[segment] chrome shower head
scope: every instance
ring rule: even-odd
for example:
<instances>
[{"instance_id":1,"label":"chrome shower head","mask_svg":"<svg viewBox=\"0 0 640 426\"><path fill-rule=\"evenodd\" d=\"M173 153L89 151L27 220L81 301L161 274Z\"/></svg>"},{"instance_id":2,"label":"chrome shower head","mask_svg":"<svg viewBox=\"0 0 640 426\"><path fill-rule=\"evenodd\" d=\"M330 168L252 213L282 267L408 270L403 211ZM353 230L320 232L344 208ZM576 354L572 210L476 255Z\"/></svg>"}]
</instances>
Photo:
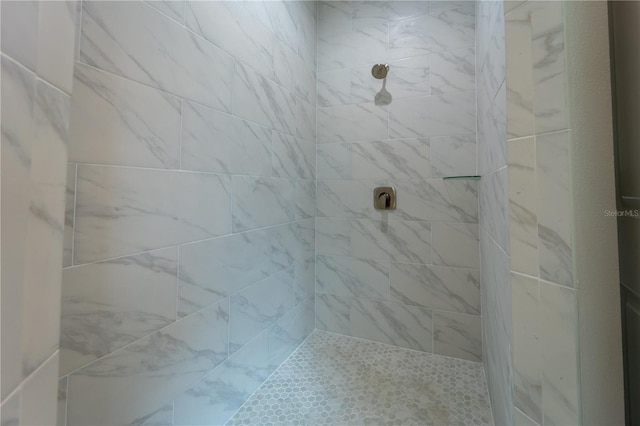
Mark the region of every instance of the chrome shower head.
<instances>
[{"instance_id":1,"label":"chrome shower head","mask_svg":"<svg viewBox=\"0 0 640 426\"><path fill-rule=\"evenodd\" d=\"M371 72L373 77L377 79L382 79L386 78L387 75L389 70L389 65L387 64L375 64L372 68Z\"/></svg>"}]
</instances>

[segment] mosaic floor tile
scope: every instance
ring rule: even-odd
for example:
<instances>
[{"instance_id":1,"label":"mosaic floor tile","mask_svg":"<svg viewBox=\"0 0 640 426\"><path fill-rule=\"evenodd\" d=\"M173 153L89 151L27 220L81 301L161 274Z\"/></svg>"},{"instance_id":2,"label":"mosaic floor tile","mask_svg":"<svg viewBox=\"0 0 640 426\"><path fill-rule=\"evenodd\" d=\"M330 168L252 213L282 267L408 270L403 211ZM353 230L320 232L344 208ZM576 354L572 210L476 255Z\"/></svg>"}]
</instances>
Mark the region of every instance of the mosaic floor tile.
<instances>
[{"instance_id":1,"label":"mosaic floor tile","mask_svg":"<svg viewBox=\"0 0 640 426\"><path fill-rule=\"evenodd\" d=\"M316 330L274 373L236 413L226 425L264 425L275 424L298 425L469 425L493 425L493 422L482 364L416 351Z\"/></svg>"}]
</instances>

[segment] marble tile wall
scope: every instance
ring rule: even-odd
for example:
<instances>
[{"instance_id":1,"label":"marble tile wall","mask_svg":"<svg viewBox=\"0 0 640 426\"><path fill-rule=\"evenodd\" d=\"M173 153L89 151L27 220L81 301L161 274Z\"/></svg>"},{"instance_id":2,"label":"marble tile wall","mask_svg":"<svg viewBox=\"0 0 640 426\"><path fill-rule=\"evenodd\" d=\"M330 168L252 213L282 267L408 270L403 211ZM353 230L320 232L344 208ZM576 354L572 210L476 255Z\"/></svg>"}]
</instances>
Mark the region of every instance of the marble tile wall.
<instances>
[{"instance_id":1,"label":"marble tile wall","mask_svg":"<svg viewBox=\"0 0 640 426\"><path fill-rule=\"evenodd\" d=\"M479 193L481 262L483 293L485 366L496 424L579 424L579 406L576 292L573 275L572 225L569 144L571 134L567 119L564 56L563 4L559 2L488 1L479 3L478 21L478 157L482 181Z\"/></svg>"},{"instance_id":2,"label":"marble tile wall","mask_svg":"<svg viewBox=\"0 0 640 426\"><path fill-rule=\"evenodd\" d=\"M55 424L57 408L57 386L59 351L59 340L62 245L64 229L65 189L70 103L75 35L76 1L39 2L35 1L3 1L0 5L1 128L1 242L2 272L0 293L1 305L1 357L0 424L5 425Z\"/></svg>"},{"instance_id":3,"label":"marble tile wall","mask_svg":"<svg viewBox=\"0 0 640 426\"><path fill-rule=\"evenodd\" d=\"M578 376L577 298L573 270L574 253L571 231L572 223L569 145L571 135L566 104L565 64L564 5L560 2L519 2L505 9L508 172L509 219L511 252L511 280L513 311L513 332L514 402L518 416L525 416L534 424L577 424L581 421Z\"/></svg>"},{"instance_id":4,"label":"marble tile wall","mask_svg":"<svg viewBox=\"0 0 640 426\"><path fill-rule=\"evenodd\" d=\"M316 328L425 351L477 361L482 359L477 180L441 180L445 176L477 175L476 135L475 2L426 1L370 2L331 1L318 3L318 95L316 247ZM397 209L383 214L373 208L372 188L382 185L395 186L398 196ZM386 81L373 79L369 70L376 63L389 63L390 71Z\"/></svg>"},{"instance_id":5,"label":"marble tile wall","mask_svg":"<svg viewBox=\"0 0 640 426\"><path fill-rule=\"evenodd\" d=\"M71 108L65 227L58 425L166 424L223 424L283 360L299 345L314 328L316 127L316 2L83 1L80 6Z\"/></svg>"}]
</instances>

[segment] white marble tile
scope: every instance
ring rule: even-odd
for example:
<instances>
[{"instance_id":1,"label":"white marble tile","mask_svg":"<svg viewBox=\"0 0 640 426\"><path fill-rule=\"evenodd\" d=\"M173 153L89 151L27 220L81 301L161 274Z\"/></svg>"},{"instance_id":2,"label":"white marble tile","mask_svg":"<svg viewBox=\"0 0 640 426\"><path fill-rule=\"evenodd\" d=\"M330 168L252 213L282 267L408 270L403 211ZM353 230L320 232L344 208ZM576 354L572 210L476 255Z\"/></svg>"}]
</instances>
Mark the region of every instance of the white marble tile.
<instances>
[{"instance_id":1,"label":"white marble tile","mask_svg":"<svg viewBox=\"0 0 640 426\"><path fill-rule=\"evenodd\" d=\"M270 129L253 123L248 122L212 109L188 102L184 102L182 113L181 148L181 168L185 170L205 171L210 172L232 174L243 174L259 176L271 176L271 141L272 133Z\"/></svg>"},{"instance_id":2,"label":"white marble tile","mask_svg":"<svg viewBox=\"0 0 640 426\"><path fill-rule=\"evenodd\" d=\"M315 217L315 203L316 195L315 197L316 189L315 180L295 180L295 189L296 211L295 220L301 220Z\"/></svg>"},{"instance_id":3,"label":"white marble tile","mask_svg":"<svg viewBox=\"0 0 640 426\"><path fill-rule=\"evenodd\" d=\"M508 142L508 172L510 253L512 270L532 276L538 276L539 271L538 254L538 228L537 213L538 207L536 177L536 151L535 140L531 137Z\"/></svg>"},{"instance_id":4,"label":"white marble tile","mask_svg":"<svg viewBox=\"0 0 640 426\"><path fill-rule=\"evenodd\" d=\"M293 265L283 271L251 286L232 296L230 308L229 346L230 354L238 350L292 309L295 303L294 290L295 273Z\"/></svg>"},{"instance_id":5,"label":"white marble tile","mask_svg":"<svg viewBox=\"0 0 640 426\"><path fill-rule=\"evenodd\" d=\"M428 54L415 57L399 60L389 62L390 69L386 79L386 88L391 94L394 100L412 97L428 96L432 94L431 87L431 58Z\"/></svg>"},{"instance_id":6,"label":"white marble tile","mask_svg":"<svg viewBox=\"0 0 640 426\"><path fill-rule=\"evenodd\" d=\"M316 142L316 108L315 104L311 104L298 98L296 100L296 113L295 117L296 127L296 136L309 141Z\"/></svg>"},{"instance_id":7,"label":"white marble tile","mask_svg":"<svg viewBox=\"0 0 640 426\"><path fill-rule=\"evenodd\" d=\"M4 426L17 426L21 425L20 418L20 392L16 392L11 396L5 399L0 406L0 423Z\"/></svg>"},{"instance_id":8,"label":"white marble tile","mask_svg":"<svg viewBox=\"0 0 640 426\"><path fill-rule=\"evenodd\" d=\"M229 358L200 381L177 398L175 402L174 425L217 424L224 424L233 414L267 378L271 372L268 356L268 345L267 332L265 331Z\"/></svg>"},{"instance_id":9,"label":"white marble tile","mask_svg":"<svg viewBox=\"0 0 640 426\"><path fill-rule=\"evenodd\" d=\"M272 2L245 2L244 6L248 11L250 15L254 17L257 21L271 32L290 49L297 50L298 45L297 34L297 26L293 15L286 1L274 1Z\"/></svg>"},{"instance_id":10,"label":"white marble tile","mask_svg":"<svg viewBox=\"0 0 640 426\"><path fill-rule=\"evenodd\" d=\"M530 4L526 3L506 14L505 21L506 75L508 116L507 127L507 133L510 138L529 136L535 134L534 94L532 44L531 11Z\"/></svg>"},{"instance_id":11,"label":"white marble tile","mask_svg":"<svg viewBox=\"0 0 640 426\"><path fill-rule=\"evenodd\" d=\"M390 114L389 133L392 138L405 138L439 136L468 135L475 133L476 125L476 97L474 91L468 92L456 92L417 98L403 99L393 102L390 106Z\"/></svg>"},{"instance_id":12,"label":"white marble tile","mask_svg":"<svg viewBox=\"0 0 640 426\"><path fill-rule=\"evenodd\" d=\"M389 94L388 85L390 75L385 79L381 80L374 78L371 73L372 66L369 64L349 69L351 77L351 86L350 90L351 94L349 102L353 104L358 103L374 102L379 105L387 105L393 101L393 93Z\"/></svg>"},{"instance_id":13,"label":"white marble tile","mask_svg":"<svg viewBox=\"0 0 640 426\"><path fill-rule=\"evenodd\" d=\"M381 25L365 26L351 30L321 32L318 37L317 55L318 61L318 71L322 71L368 65L384 61L387 56L389 31L388 25Z\"/></svg>"},{"instance_id":14,"label":"white marble tile","mask_svg":"<svg viewBox=\"0 0 640 426\"><path fill-rule=\"evenodd\" d=\"M67 396L68 376L60 378L58 382L57 403L57 417L56 426L66 426L66 414Z\"/></svg>"},{"instance_id":15,"label":"white marble tile","mask_svg":"<svg viewBox=\"0 0 640 426\"><path fill-rule=\"evenodd\" d=\"M231 231L230 214L231 201L229 177L207 174L92 166L78 166L77 196L74 251L75 264L93 261L201 239L224 235Z\"/></svg>"},{"instance_id":16,"label":"white marble tile","mask_svg":"<svg viewBox=\"0 0 640 426\"><path fill-rule=\"evenodd\" d=\"M349 219L316 217L316 250L318 254L343 255L348 256L350 252L350 236Z\"/></svg>"},{"instance_id":17,"label":"white marble tile","mask_svg":"<svg viewBox=\"0 0 640 426\"><path fill-rule=\"evenodd\" d=\"M269 361L273 369L279 367L304 340L312 333L315 328L315 307L314 298L309 298L297 306L290 312L277 321L268 331L269 355Z\"/></svg>"},{"instance_id":18,"label":"white marble tile","mask_svg":"<svg viewBox=\"0 0 640 426\"><path fill-rule=\"evenodd\" d=\"M267 77L272 78L273 47L275 43L275 36L263 26L259 24L242 2L225 1L213 2L187 1L185 16L186 26L221 48L241 61L252 67L265 73Z\"/></svg>"},{"instance_id":19,"label":"white marble tile","mask_svg":"<svg viewBox=\"0 0 640 426\"><path fill-rule=\"evenodd\" d=\"M432 343L433 324L431 311L423 308L393 303L352 299L350 314L350 322L351 332L353 336L423 351L431 352L433 348Z\"/></svg>"},{"instance_id":20,"label":"white marble tile","mask_svg":"<svg viewBox=\"0 0 640 426\"><path fill-rule=\"evenodd\" d=\"M68 402L68 425L107 425L141 423L178 394L186 389L227 358L228 344L228 327L229 321L228 300L183 319L108 356L71 375L69 379Z\"/></svg>"},{"instance_id":21,"label":"white marble tile","mask_svg":"<svg viewBox=\"0 0 640 426\"><path fill-rule=\"evenodd\" d=\"M383 213L376 212L373 206L373 188L384 183L375 181L365 180L319 180L317 184L317 216L324 217L343 217L379 219Z\"/></svg>"},{"instance_id":22,"label":"white marble tile","mask_svg":"<svg viewBox=\"0 0 640 426\"><path fill-rule=\"evenodd\" d=\"M315 256L312 256L307 259L302 261L297 261L295 265L295 301L297 306L313 297L315 292Z\"/></svg>"},{"instance_id":23,"label":"white marble tile","mask_svg":"<svg viewBox=\"0 0 640 426\"><path fill-rule=\"evenodd\" d=\"M231 90L233 71L233 61L231 57L213 45L195 35L143 2L83 2L80 61L171 93L218 109L229 110L231 105Z\"/></svg>"},{"instance_id":24,"label":"white marble tile","mask_svg":"<svg viewBox=\"0 0 640 426\"><path fill-rule=\"evenodd\" d=\"M489 390L494 407L493 411L497 424L513 424L513 358L510 348L512 344L512 313L509 258L481 227L481 257L483 321L483 360L487 372Z\"/></svg>"},{"instance_id":25,"label":"white marble tile","mask_svg":"<svg viewBox=\"0 0 640 426\"><path fill-rule=\"evenodd\" d=\"M316 328L336 333L349 335L350 331L350 298L345 298L331 294L321 293L316 293L315 303L316 315Z\"/></svg>"},{"instance_id":26,"label":"white marble tile","mask_svg":"<svg viewBox=\"0 0 640 426\"><path fill-rule=\"evenodd\" d=\"M238 291L247 286L269 276L272 270L270 255L271 245L266 232L261 230L226 236L210 240L180 246L180 261L178 277L178 315L182 316L187 315Z\"/></svg>"},{"instance_id":27,"label":"white marble tile","mask_svg":"<svg viewBox=\"0 0 640 426\"><path fill-rule=\"evenodd\" d=\"M298 54L306 64L310 64L315 70L317 67L317 15L316 11L317 7L317 3L313 2L292 2L288 4L292 7L297 25Z\"/></svg>"},{"instance_id":28,"label":"white marble tile","mask_svg":"<svg viewBox=\"0 0 640 426\"><path fill-rule=\"evenodd\" d=\"M141 426L173 426L173 401L170 403L165 405L159 409L154 413L150 415L142 422Z\"/></svg>"},{"instance_id":29,"label":"white marble tile","mask_svg":"<svg viewBox=\"0 0 640 426\"><path fill-rule=\"evenodd\" d=\"M366 260L343 257L322 255L316 257L316 291L336 295L344 298L353 297L366 299L389 300L389 263L370 260Z\"/></svg>"},{"instance_id":30,"label":"white marble tile","mask_svg":"<svg viewBox=\"0 0 640 426\"><path fill-rule=\"evenodd\" d=\"M555 2L543 2L532 4L532 53L533 65L535 128L537 134L560 130L568 128L568 115L566 103L565 84L565 61L564 28L562 4Z\"/></svg>"},{"instance_id":31,"label":"white marble tile","mask_svg":"<svg viewBox=\"0 0 640 426\"><path fill-rule=\"evenodd\" d=\"M31 72L2 55L2 96L1 139L2 205L1 219L2 225L2 308L2 351L1 355L3 375L1 386L2 398L6 397L22 380L22 310L27 223L30 199L30 182L31 148L33 142L35 90L35 78ZM7 4L2 3L3 10Z\"/></svg>"},{"instance_id":32,"label":"white marble tile","mask_svg":"<svg viewBox=\"0 0 640 426\"><path fill-rule=\"evenodd\" d=\"M575 290L566 288L545 282L540 280L540 339L542 358L542 396L543 418L544 424L575 424L580 421L578 369L577 327L576 322L577 314Z\"/></svg>"},{"instance_id":33,"label":"white marble tile","mask_svg":"<svg viewBox=\"0 0 640 426\"><path fill-rule=\"evenodd\" d=\"M186 0L145 0L151 5L168 16L172 18L183 24L185 17Z\"/></svg>"},{"instance_id":34,"label":"white marble tile","mask_svg":"<svg viewBox=\"0 0 640 426\"><path fill-rule=\"evenodd\" d=\"M478 123L478 141L481 141L478 146L478 171L482 175L495 171L506 165L507 161L506 134L506 84L503 84L497 94L493 95L486 94L486 88L481 85L478 89L478 105L482 105L479 110Z\"/></svg>"},{"instance_id":35,"label":"white marble tile","mask_svg":"<svg viewBox=\"0 0 640 426\"><path fill-rule=\"evenodd\" d=\"M297 128L296 113L296 99L289 91L267 79L241 63L236 61L233 98L233 113L240 117L291 135L295 133Z\"/></svg>"},{"instance_id":36,"label":"white marble tile","mask_svg":"<svg viewBox=\"0 0 640 426\"><path fill-rule=\"evenodd\" d=\"M510 239L509 231L508 172L507 168L503 168L499 170L483 176L480 182L480 195L479 199L480 209L480 215L479 222L485 229L493 240L508 254L510 253L509 243Z\"/></svg>"},{"instance_id":37,"label":"white marble tile","mask_svg":"<svg viewBox=\"0 0 640 426\"><path fill-rule=\"evenodd\" d=\"M540 344L539 291L538 279L511 272L511 279L513 343L512 347L514 371L514 402L516 407L531 418L542 424L542 356Z\"/></svg>"},{"instance_id":38,"label":"white marble tile","mask_svg":"<svg viewBox=\"0 0 640 426\"><path fill-rule=\"evenodd\" d=\"M569 149L569 131L536 137L536 160L538 200L538 238L539 270L540 278L566 286L573 287L573 267L571 225L571 211Z\"/></svg>"},{"instance_id":39,"label":"white marble tile","mask_svg":"<svg viewBox=\"0 0 640 426\"><path fill-rule=\"evenodd\" d=\"M456 268L437 266L397 263L392 263L390 272L391 292L392 298L404 304L420 306L439 310L479 315L481 310L480 303L480 272L476 269Z\"/></svg>"},{"instance_id":40,"label":"white marble tile","mask_svg":"<svg viewBox=\"0 0 640 426\"><path fill-rule=\"evenodd\" d=\"M69 161L73 162L175 169L180 167L180 147L181 103L180 99L149 87L79 63L75 66L73 94L71 100L71 113L73 117L71 121L69 145Z\"/></svg>"},{"instance_id":41,"label":"white marble tile","mask_svg":"<svg viewBox=\"0 0 640 426\"><path fill-rule=\"evenodd\" d=\"M390 23L389 38L389 58L398 59L458 48L475 46L475 11L473 6L467 6L460 9L436 11L432 14L419 16Z\"/></svg>"},{"instance_id":42,"label":"white marble tile","mask_svg":"<svg viewBox=\"0 0 640 426\"><path fill-rule=\"evenodd\" d=\"M482 358L481 318L477 316L448 312L433 311L433 349L434 353L472 361L480 362Z\"/></svg>"},{"instance_id":43,"label":"white marble tile","mask_svg":"<svg viewBox=\"0 0 640 426\"><path fill-rule=\"evenodd\" d=\"M430 80L431 94L439 94L460 91L469 91L475 89L475 49L472 47L440 52L430 55Z\"/></svg>"},{"instance_id":44,"label":"white marble tile","mask_svg":"<svg viewBox=\"0 0 640 426\"><path fill-rule=\"evenodd\" d=\"M25 381L22 388L20 396L20 425L46 425L55 424L57 417L57 397L56 399L58 384L58 353L56 352L50 357L29 377Z\"/></svg>"},{"instance_id":45,"label":"white marble tile","mask_svg":"<svg viewBox=\"0 0 640 426\"><path fill-rule=\"evenodd\" d=\"M290 92L294 92L296 89L296 73L298 65L301 61L296 52L282 43L276 42L273 49L273 81L282 86ZM263 73L268 71L262 71Z\"/></svg>"},{"instance_id":46,"label":"white marble tile","mask_svg":"<svg viewBox=\"0 0 640 426\"><path fill-rule=\"evenodd\" d=\"M435 180L399 180L390 182L395 187L398 200L397 208L388 215L394 219L414 221L415 220L427 220L456 222L460 221L467 222L476 222L478 217L477 188L476 181L466 180L451 181ZM369 199L368 204L373 202Z\"/></svg>"},{"instance_id":47,"label":"white marble tile","mask_svg":"<svg viewBox=\"0 0 640 426\"><path fill-rule=\"evenodd\" d=\"M351 88L351 71L348 67L342 69L323 71L319 72L317 77L318 107L325 107L352 103Z\"/></svg>"},{"instance_id":48,"label":"white marble tile","mask_svg":"<svg viewBox=\"0 0 640 426\"><path fill-rule=\"evenodd\" d=\"M76 173L76 163L69 163L67 167L67 175L65 197L65 209L63 247L63 267L67 267L72 265L73 253L73 232L75 209L75 195Z\"/></svg>"},{"instance_id":49,"label":"white marble tile","mask_svg":"<svg viewBox=\"0 0 640 426\"><path fill-rule=\"evenodd\" d=\"M478 227L477 224L459 223L432 222L432 258L433 264L448 266L479 268L479 260Z\"/></svg>"},{"instance_id":50,"label":"white marble tile","mask_svg":"<svg viewBox=\"0 0 640 426\"><path fill-rule=\"evenodd\" d=\"M467 136L455 136L435 137L430 139L430 150L431 170L432 176L436 178L454 176L471 176L477 174L476 165L477 150L476 137L474 134Z\"/></svg>"},{"instance_id":51,"label":"white marble tile","mask_svg":"<svg viewBox=\"0 0 640 426\"><path fill-rule=\"evenodd\" d=\"M495 6L492 12L494 15L491 30L489 37L486 56L480 60L478 68L480 72L478 81L482 84L491 95L495 94L503 83L506 77L505 56L505 31L504 16L502 12L502 2L494 2Z\"/></svg>"},{"instance_id":52,"label":"white marble tile","mask_svg":"<svg viewBox=\"0 0 640 426\"><path fill-rule=\"evenodd\" d=\"M343 32L351 30L352 10L353 2L349 1L322 1L318 3L318 34L321 35L329 34L335 32Z\"/></svg>"},{"instance_id":53,"label":"white marble tile","mask_svg":"<svg viewBox=\"0 0 640 426\"><path fill-rule=\"evenodd\" d=\"M321 144L317 145L317 179L351 179L351 145L343 143L329 143L327 144Z\"/></svg>"},{"instance_id":54,"label":"white marble tile","mask_svg":"<svg viewBox=\"0 0 640 426\"><path fill-rule=\"evenodd\" d=\"M293 179L313 179L315 175L316 159L316 147L315 143L306 141L278 132L274 132L272 136L272 153L271 157L272 167L272 176Z\"/></svg>"},{"instance_id":55,"label":"white marble tile","mask_svg":"<svg viewBox=\"0 0 640 426\"><path fill-rule=\"evenodd\" d=\"M40 1L10 1L2 2L1 7L1 51L26 67L33 71L37 71L38 51L39 40L38 36L39 14Z\"/></svg>"},{"instance_id":56,"label":"white marble tile","mask_svg":"<svg viewBox=\"0 0 640 426\"><path fill-rule=\"evenodd\" d=\"M431 177L430 153L429 152L430 146L429 139L414 139L360 143L351 143L351 178L356 179L386 179L390 178L405 179L423 179Z\"/></svg>"},{"instance_id":57,"label":"white marble tile","mask_svg":"<svg viewBox=\"0 0 640 426\"><path fill-rule=\"evenodd\" d=\"M233 176L233 202L232 211L233 231L238 232L289 222L295 219L295 189L293 180L278 178L258 178L246 176Z\"/></svg>"},{"instance_id":58,"label":"white marble tile","mask_svg":"<svg viewBox=\"0 0 640 426\"><path fill-rule=\"evenodd\" d=\"M62 376L143 337L149 335L176 320L176 304L177 248L170 248L118 259L69 268L63 271L61 336L60 340L61 354L60 370Z\"/></svg>"},{"instance_id":59,"label":"white marble tile","mask_svg":"<svg viewBox=\"0 0 640 426\"><path fill-rule=\"evenodd\" d=\"M272 265L272 273L279 271L290 266L296 261L302 261L314 255L315 237L315 231L314 218L304 220L270 228L268 231L268 238L271 244L270 258Z\"/></svg>"},{"instance_id":60,"label":"white marble tile","mask_svg":"<svg viewBox=\"0 0 640 426\"><path fill-rule=\"evenodd\" d=\"M38 63L37 67L38 75L66 93L71 94L73 85L73 76L76 28L76 0L68 0L66 1L55 1L39 3L38 36ZM24 40L24 28L21 33Z\"/></svg>"},{"instance_id":61,"label":"white marble tile","mask_svg":"<svg viewBox=\"0 0 640 426\"><path fill-rule=\"evenodd\" d=\"M317 143L330 143L364 141L382 140L388 138L388 114L387 107L375 105L374 103L361 103L363 104L345 105L318 108L317 137ZM412 137L415 135L410 135L407 137Z\"/></svg>"},{"instance_id":62,"label":"white marble tile","mask_svg":"<svg viewBox=\"0 0 640 426\"><path fill-rule=\"evenodd\" d=\"M22 368L25 375L30 374L57 350L59 340L60 298L60 281L63 252L65 199L66 181L66 166L69 113L69 95L40 80L36 80L36 90L34 106L34 137L31 149L30 187L28 193L30 197L29 208L21 213L27 216L27 230L21 237L25 239L25 250L24 265L37 265L37 267L25 267L24 278L21 290L23 294L22 341Z\"/></svg>"},{"instance_id":63,"label":"white marble tile","mask_svg":"<svg viewBox=\"0 0 640 426\"><path fill-rule=\"evenodd\" d=\"M539 426L538 424L528 417L521 411L519 409L515 408L514 413L514 421L516 426Z\"/></svg>"},{"instance_id":64,"label":"white marble tile","mask_svg":"<svg viewBox=\"0 0 640 426\"><path fill-rule=\"evenodd\" d=\"M386 221L360 220L352 219L350 223L350 252L352 256L362 259L370 259L424 263L431 263L431 227L429 222Z\"/></svg>"}]
</instances>

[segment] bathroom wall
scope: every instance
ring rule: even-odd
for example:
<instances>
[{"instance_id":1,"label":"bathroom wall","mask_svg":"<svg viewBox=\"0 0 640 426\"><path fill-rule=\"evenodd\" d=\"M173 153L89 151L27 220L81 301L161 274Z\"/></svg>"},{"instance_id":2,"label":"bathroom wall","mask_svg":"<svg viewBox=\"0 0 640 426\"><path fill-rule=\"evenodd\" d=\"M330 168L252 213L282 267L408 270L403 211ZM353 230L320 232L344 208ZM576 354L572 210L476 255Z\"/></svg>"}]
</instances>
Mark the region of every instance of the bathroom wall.
<instances>
[{"instance_id":1,"label":"bathroom wall","mask_svg":"<svg viewBox=\"0 0 640 426\"><path fill-rule=\"evenodd\" d=\"M77 425L148 424L222 424L314 328L315 82L315 2L88 2L81 3L71 114L62 303L59 424Z\"/></svg>"},{"instance_id":2,"label":"bathroom wall","mask_svg":"<svg viewBox=\"0 0 640 426\"><path fill-rule=\"evenodd\" d=\"M578 292L584 283L585 300L593 298L586 293L602 292L605 285L617 288L615 271L611 282L606 282L604 271L611 271L611 257L577 252L576 241L580 238L608 246L615 233L595 206L613 205L612 191L601 190L600 195L585 189L584 178L573 188L572 176L591 176L594 167L600 168L597 187L613 184L610 112L601 115L609 122L601 122L597 130L605 133L608 124L609 138L574 137L567 102L572 90L575 100L590 96L584 87L568 84L566 57L574 57L579 64L586 52L582 40L574 42L574 51L567 51L565 41L566 5L560 2L514 2L480 2L478 17L478 94L479 162L482 178L480 192L480 219L485 351L485 364L496 424L536 425L581 423L578 329ZM615 388L616 380L606 380L607 386L618 397L605 409L619 408L620 390ZM597 120L578 110L581 130ZM611 105L593 97L586 101L573 103L580 109L585 105ZM586 333L589 342L598 342L603 336L593 327ZM598 84L609 87L607 72L599 72ZM571 158L571 146L583 161L575 164ZM603 282L594 284L587 274L603 276ZM592 361L590 347L583 346L583 357ZM604 333L619 336L618 320L616 325ZM619 347L609 351L613 359L620 359ZM583 209L575 210L571 200L579 200ZM573 69L577 75L584 75L584 66ZM612 303L616 308L612 318L619 318L619 305ZM589 157L589 150L600 152L596 157ZM606 50L599 59L608 62Z\"/></svg>"},{"instance_id":3,"label":"bathroom wall","mask_svg":"<svg viewBox=\"0 0 640 426\"><path fill-rule=\"evenodd\" d=\"M318 11L318 89L316 267L316 328L419 350L477 361L482 357L477 211L477 180L446 180L442 177L476 175L475 10L474 2L398 2L321 2ZM382 213L373 209L373 188L382 185L394 186L397 191L397 210ZM374 63L387 63L391 66L386 81L374 79L369 71Z\"/></svg>"},{"instance_id":4,"label":"bathroom wall","mask_svg":"<svg viewBox=\"0 0 640 426\"><path fill-rule=\"evenodd\" d=\"M70 93L71 93L75 26L75 2L2 1L0 5L1 23L1 148L2 152L1 171L1 249L2 257L1 296L1 362L2 378L0 420L1 425L33 425L54 424L56 420L56 396L59 352L60 280L61 269Z\"/></svg>"},{"instance_id":5,"label":"bathroom wall","mask_svg":"<svg viewBox=\"0 0 640 426\"><path fill-rule=\"evenodd\" d=\"M504 2L490 0L477 2L477 53L476 57L478 77L478 164L481 177L479 195L480 256L481 260L484 361L490 395L496 424L514 424L513 407L512 313L510 279L510 248L508 192L509 172L507 168L506 115Z\"/></svg>"},{"instance_id":6,"label":"bathroom wall","mask_svg":"<svg viewBox=\"0 0 640 426\"><path fill-rule=\"evenodd\" d=\"M564 5L559 2L526 2L505 11L506 36L507 132L508 145L512 307L513 315L513 351L515 416L518 422L532 424L580 424L579 415L577 281L574 268L574 238L572 234L575 218L571 203L573 191L570 179L572 166L569 153L571 134L567 104L567 85L564 16Z\"/></svg>"}]
</instances>

